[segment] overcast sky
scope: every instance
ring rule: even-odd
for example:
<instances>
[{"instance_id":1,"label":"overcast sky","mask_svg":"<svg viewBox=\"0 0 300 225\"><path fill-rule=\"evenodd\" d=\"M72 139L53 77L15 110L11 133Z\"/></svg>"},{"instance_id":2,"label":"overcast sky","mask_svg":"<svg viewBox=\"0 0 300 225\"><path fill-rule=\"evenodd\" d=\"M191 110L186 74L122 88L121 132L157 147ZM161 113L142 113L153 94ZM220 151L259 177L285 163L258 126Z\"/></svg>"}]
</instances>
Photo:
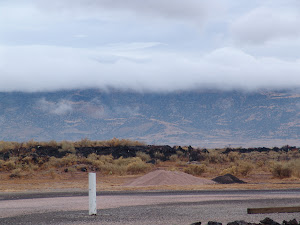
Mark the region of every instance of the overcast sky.
<instances>
[{"instance_id":1,"label":"overcast sky","mask_svg":"<svg viewBox=\"0 0 300 225\"><path fill-rule=\"evenodd\" d=\"M208 87L210 88L255 90L261 88L294 88L300 86L300 0L294 0L168 0L24 0L0 1L0 91L53 91L61 89L84 88L110 88L133 89L139 91L169 91Z\"/></svg>"}]
</instances>

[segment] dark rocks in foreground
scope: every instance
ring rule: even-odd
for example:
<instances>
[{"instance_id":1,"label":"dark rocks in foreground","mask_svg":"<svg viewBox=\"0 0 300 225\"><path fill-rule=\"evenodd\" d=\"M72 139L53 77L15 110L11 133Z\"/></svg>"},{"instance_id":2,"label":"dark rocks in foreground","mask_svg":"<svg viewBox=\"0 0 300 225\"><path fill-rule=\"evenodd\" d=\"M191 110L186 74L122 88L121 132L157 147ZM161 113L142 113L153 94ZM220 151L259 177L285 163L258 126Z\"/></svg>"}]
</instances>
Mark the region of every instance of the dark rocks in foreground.
<instances>
[{"instance_id":1,"label":"dark rocks in foreground","mask_svg":"<svg viewBox=\"0 0 300 225\"><path fill-rule=\"evenodd\" d=\"M260 221L260 223L254 223L246 222L242 220L240 221L236 221L227 223L227 225L300 225L300 220L299 222L295 219L288 221L284 220L281 224L273 220L268 217L266 217L266 218ZM209 225L221 225L223 224L218 222L212 221L210 221L206 224ZM194 222L196 223L192 223L191 225L201 225L201 222Z\"/></svg>"}]
</instances>

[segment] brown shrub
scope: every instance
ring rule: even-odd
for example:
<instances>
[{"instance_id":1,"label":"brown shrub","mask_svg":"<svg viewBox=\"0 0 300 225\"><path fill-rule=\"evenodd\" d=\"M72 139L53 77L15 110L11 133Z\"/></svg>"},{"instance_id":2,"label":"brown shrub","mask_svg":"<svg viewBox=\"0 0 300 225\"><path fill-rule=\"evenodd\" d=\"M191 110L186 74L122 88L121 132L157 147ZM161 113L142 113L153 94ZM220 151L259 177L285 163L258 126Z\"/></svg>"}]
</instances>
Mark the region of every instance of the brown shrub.
<instances>
[{"instance_id":1,"label":"brown shrub","mask_svg":"<svg viewBox=\"0 0 300 225\"><path fill-rule=\"evenodd\" d=\"M300 159L295 159L293 160L292 160L284 162L272 162L271 167L271 172L274 177L282 179L283 178L288 178L292 176L300 178Z\"/></svg>"},{"instance_id":2,"label":"brown shrub","mask_svg":"<svg viewBox=\"0 0 300 225\"><path fill-rule=\"evenodd\" d=\"M98 142L98 145L103 146L115 147L118 146L141 146L145 145L145 143L137 141L133 141L128 139L120 139L122 140L115 138L113 138L113 139L105 141Z\"/></svg>"},{"instance_id":3,"label":"brown shrub","mask_svg":"<svg viewBox=\"0 0 300 225\"><path fill-rule=\"evenodd\" d=\"M99 158L99 160L105 162L109 163L113 163L114 159L112 155L101 155Z\"/></svg>"},{"instance_id":4,"label":"brown shrub","mask_svg":"<svg viewBox=\"0 0 300 225\"><path fill-rule=\"evenodd\" d=\"M70 166L77 164L79 161L77 156L73 154L68 154L62 158L50 157L50 158L47 164L51 167L57 167L55 168Z\"/></svg>"},{"instance_id":5,"label":"brown shrub","mask_svg":"<svg viewBox=\"0 0 300 225\"><path fill-rule=\"evenodd\" d=\"M94 170L110 175L117 174L117 175L134 174L142 173L148 170L151 166L143 161L140 157L136 157L126 158L121 157L118 159L114 160L112 156L110 155L108 156L101 156L97 159L90 159L89 163L93 166Z\"/></svg>"},{"instance_id":6,"label":"brown shrub","mask_svg":"<svg viewBox=\"0 0 300 225\"><path fill-rule=\"evenodd\" d=\"M246 176L250 174L250 173L254 168L254 167L251 163L243 161L242 161L238 163L238 173L242 175L242 176Z\"/></svg>"},{"instance_id":7,"label":"brown shrub","mask_svg":"<svg viewBox=\"0 0 300 225\"><path fill-rule=\"evenodd\" d=\"M146 163L139 158L135 158L134 161L133 161L127 165L126 170L127 173L132 174L138 174L148 172L151 167L151 165Z\"/></svg>"},{"instance_id":8,"label":"brown shrub","mask_svg":"<svg viewBox=\"0 0 300 225\"><path fill-rule=\"evenodd\" d=\"M292 169L292 175L296 177L300 178L300 159L298 158L294 159L296 160L291 160L290 165L290 166Z\"/></svg>"},{"instance_id":9,"label":"brown shrub","mask_svg":"<svg viewBox=\"0 0 300 225\"><path fill-rule=\"evenodd\" d=\"M17 167L22 169L24 171L36 171L40 168L39 167L38 165L35 165L31 163L27 164L25 164L17 165Z\"/></svg>"},{"instance_id":10,"label":"brown shrub","mask_svg":"<svg viewBox=\"0 0 300 225\"><path fill-rule=\"evenodd\" d=\"M95 146L95 142L88 139L89 138L83 138L85 139L81 139L80 141L74 143L75 146L78 147L93 147Z\"/></svg>"},{"instance_id":11,"label":"brown shrub","mask_svg":"<svg viewBox=\"0 0 300 225\"><path fill-rule=\"evenodd\" d=\"M228 161L233 162L237 161L240 157L240 154L237 152L230 152L228 155Z\"/></svg>"},{"instance_id":12,"label":"brown shrub","mask_svg":"<svg viewBox=\"0 0 300 225\"><path fill-rule=\"evenodd\" d=\"M26 142L22 143L22 147L23 147L27 149L31 149L33 147L37 146L39 143L35 141L33 140L35 139L32 139Z\"/></svg>"},{"instance_id":13,"label":"brown shrub","mask_svg":"<svg viewBox=\"0 0 300 225\"><path fill-rule=\"evenodd\" d=\"M2 165L4 169L5 170L9 171L12 170L16 168L16 161L14 159L10 159L10 160L4 162Z\"/></svg>"},{"instance_id":14,"label":"brown shrub","mask_svg":"<svg viewBox=\"0 0 300 225\"><path fill-rule=\"evenodd\" d=\"M92 153L91 155L90 153L86 159L88 159L86 161L91 164L94 160L99 160L100 158L100 156L95 153ZM84 161L86 160L84 159L83 159Z\"/></svg>"},{"instance_id":15,"label":"brown shrub","mask_svg":"<svg viewBox=\"0 0 300 225\"><path fill-rule=\"evenodd\" d=\"M275 163L273 167L271 169L272 175L276 178L281 178L279 179L287 178L291 177L292 173L292 168L290 168L290 166L286 163Z\"/></svg>"},{"instance_id":16,"label":"brown shrub","mask_svg":"<svg viewBox=\"0 0 300 225\"><path fill-rule=\"evenodd\" d=\"M293 150L295 151L290 151L287 153L289 157L289 158L294 159L299 159L300 157L300 152L297 150Z\"/></svg>"},{"instance_id":17,"label":"brown shrub","mask_svg":"<svg viewBox=\"0 0 300 225\"><path fill-rule=\"evenodd\" d=\"M92 165L92 170L94 170L107 174L117 174L121 175L126 173L125 164L126 166L126 161L130 160L128 159L123 159L122 157L116 160L113 159L112 155L104 155L100 156L94 153L93 153L89 155L87 159L83 159L82 162L85 163Z\"/></svg>"},{"instance_id":18,"label":"brown shrub","mask_svg":"<svg viewBox=\"0 0 300 225\"><path fill-rule=\"evenodd\" d=\"M136 157L140 157L139 158L143 160L141 161L147 162L151 160L151 159L150 155L147 154L143 152L140 151L136 153Z\"/></svg>"},{"instance_id":19,"label":"brown shrub","mask_svg":"<svg viewBox=\"0 0 300 225\"><path fill-rule=\"evenodd\" d=\"M58 177L59 177L59 176L56 170L52 169L51 169L46 173L53 179L54 179Z\"/></svg>"},{"instance_id":20,"label":"brown shrub","mask_svg":"<svg viewBox=\"0 0 300 225\"><path fill-rule=\"evenodd\" d=\"M226 161L226 156L223 155L223 154L216 152L212 152L208 154L208 159L209 163L215 164L220 163L222 163Z\"/></svg>"},{"instance_id":21,"label":"brown shrub","mask_svg":"<svg viewBox=\"0 0 300 225\"><path fill-rule=\"evenodd\" d=\"M263 168L265 165L265 161L261 160L260 160L256 162L256 166L260 168Z\"/></svg>"},{"instance_id":22,"label":"brown shrub","mask_svg":"<svg viewBox=\"0 0 300 225\"><path fill-rule=\"evenodd\" d=\"M21 168L17 168L13 170L12 170L10 175L8 176L11 178L21 178L26 177L24 178L32 177L33 175L33 171L31 170L26 171L26 172Z\"/></svg>"},{"instance_id":23,"label":"brown shrub","mask_svg":"<svg viewBox=\"0 0 300 225\"><path fill-rule=\"evenodd\" d=\"M3 166L5 162L5 161L0 159L0 172L2 168L3 170Z\"/></svg>"},{"instance_id":24,"label":"brown shrub","mask_svg":"<svg viewBox=\"0 0 300 225\"><path fill-rule=\"evenodd\" d=\"M179 158L177 154L174 154L170 156L169 159L170 161L175 162L179 161Z\"/></svg>"},{"instance_id":25,"label":"brown shrub","mask_svg":"<svg viewBox=\"0 0 300 225\"><path fill-rule=\"evenodd\" d=\"M31 164L32 162L32 157L31 156L28 156L24 157L21 161L23 162L21 163Z\"/></svg>"},{"instance_id":26,"label":"brown shrub","mask_svg":"<svg viewBox=\"0 0 300 225\"><path fill-rule=\"evenodd\" d=\"M61 144L61 149L58 150L61 152L69 152L75 154L76 152L74 145L72 142L64 141L62 141Z\"/></svg>"},{"instance_id":27,"label":"brown shrub","mask_svg":"<svg viewBox=\"0 0 300 225\"><path fill-rule=\"evenodd\" d=\"M238 175L238 171L236 166L235 165L231 165L231 166L227 168L222 171L221 170L221 175L230 174L237 176Z\"/></svg>"},{"instance_id":28,"label":"brown shrub","mask_svg":"<svg viewBox=\"0 0 300 225\"><path fill-rule=\"evenodd\" d=\"M270 151L266 154L268 154L268 159L278 161L280 160L280 153L279 153L275 151Z\"/></svg>"},{"instance_id":29,"label":"brown shrub","mask_svg":"<svg viewBox=\"0 0 300 225\"><path fill-rule=\"evenodd\" d=\"M138 158L132 158L134 157L126 158L121 157L117 159L112 161L112 165L113 164L117 166L126 166L132 162L136 161L137 159L140 160L142 159Z\"/></svg>"},{"instance_id":30,"label":"brown shrub","mask_svg":"<svg viewBox=\"0 0 300 225\"><path fill-rule=\"evenodd\" d=\"M254 168L254 167L251 163L244 161L237 161L239 162L231 163L230 167L229 167L225 169L221 172L222 175L230 173L228 174L231 174L237 176L237 175L248 176Z\"/></svg>"},{"instance_id":31,"label":"brown shrub","mask_svg":"<svg viewBox=\"0 0 300 225\"><path fill-rule=\"evenodd\" d=\"M20 178L25 174L23 174L21 169L19 168L12 170L11 174L8 176L11 178Z\"/></svg>"},{"instance_id":32,"label":"brown shrub","mask_svg":"<svg viewBox=\"0 0 300 225\"><path fill-rule=\"evenodd\" d=\"M48 145L54 148L57 148L58 147L58 143L54 140L52 140L48 142L48 144L45 143L45 146Z\"/></svg>"},{"instance_id":33,"label":"brown shrub","mask_svg":"<svg viewBox=\"0 0 300 225\"><path fill-rule=\"evenodd\" d=\"M198 175L196 176L202 175L205 171L206 173L207 167L204 165L187 165L189 166L185 168L184 171L186 173L193 175Z\"/></svg>"},{"instance_id":34,"label":"brown shrub","mask_svg":"<svg viewBox=\"0 0 300 225\"><path fill-rule=\"evenodd\" d=\"M0 141L0 152L7 152L7 151L15 149L15 148L17 144L18 143L12 142L10 142Z\"/></svg>"},{"instance_id":35,"label":"brown shrub","mask_svg":"<svg viewBox=\"0 0 300 225\"><path fill-rule=\"evenodd\" d=\"M182 159L188 160L187 157L186 158L184 152L178 150L177 152L176 150L176 155L177 155L179 159L184 160Z\"/></svg>"}]
</instances>

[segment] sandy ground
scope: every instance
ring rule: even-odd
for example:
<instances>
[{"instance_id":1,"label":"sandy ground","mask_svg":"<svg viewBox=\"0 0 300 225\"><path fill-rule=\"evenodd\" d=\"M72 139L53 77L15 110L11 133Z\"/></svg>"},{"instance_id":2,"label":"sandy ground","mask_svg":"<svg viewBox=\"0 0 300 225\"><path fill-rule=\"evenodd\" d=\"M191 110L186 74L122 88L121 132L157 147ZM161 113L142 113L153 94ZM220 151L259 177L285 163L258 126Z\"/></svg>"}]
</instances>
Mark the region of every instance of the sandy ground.
<instances>
[{"instance_id":1,"label":"sandy ground","mask_svg":"<svg viewBox=\"0 0 300 225\"><path fill-rule=\"evenodd\" d=\"M142 175L112 176L107 176L97 173L97 190L101 191L142 190L209 190L214 189L218 190L231 189L281 189L300 188L300 180L295 178L285 179L272 179L271 174L254 174L246 178L239 178L247 182L247 184L205 184L205 182L198 184L187 183L185 179L181 179L179 183L184 181L185 185L175 185L173 184L169 185L164 182L162 182L155 186L156 185L142 186L122 186L125 184L133 183L143 177ZM8 179L9 173L0 172L0 192L13 192L40 191L44 192L47 191L75 190L75 191L88 189L88 173L77 172L73 173L59 173L52 177L46 176L42 173L37 173L33 176L19 179ZM206 176L200 179L206 178L204 180L215 178ZM162 181L156 177L157 181Z\"/></svg>"}]
</instances>

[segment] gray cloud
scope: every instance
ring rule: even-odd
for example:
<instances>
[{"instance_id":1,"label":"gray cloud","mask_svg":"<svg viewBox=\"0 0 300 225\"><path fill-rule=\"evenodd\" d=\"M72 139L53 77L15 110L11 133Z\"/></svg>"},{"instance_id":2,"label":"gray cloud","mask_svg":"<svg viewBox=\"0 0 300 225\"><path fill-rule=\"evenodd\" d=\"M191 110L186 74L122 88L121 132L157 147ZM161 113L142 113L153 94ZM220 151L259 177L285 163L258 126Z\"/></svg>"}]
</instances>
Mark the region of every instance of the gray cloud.
<instances>
[{"instance_id":1,"label":"gray cloud","mask_svg":"<svg viewBox=\"0 0 300 225\"><path fill-rule=\"evenodd\" d=\"M242 42L257 44L262 44L267 41L279 38L298 36L300 35L299 27L300 27L300 12L293 9L279 8L272 8L260 7L251 11L244 15L239 18L232 24L231 29L236 39Z\"/></svg>"},{"instance_id":2,"label":"gray cloud","mask_svg":"<svg viewBox=\"0 0 300 225\"><path fill-rule=\"evenodd\" d=\"M138 15L149 16L153 19L158 16L163 18L174 19L194 20L198 23L210 16L217 16L220 12L224 10L224 5L218 1L214 0L205 0L201 1L195 0L186 0L184 3L180 0L146 0L142 1L138 0L113 0L115 1L107 0L55 0L51 1L43 0L33 0L34 3L39 7L47 11L52 10L52 11L63 10L64 12L72 10L74 13L74 10L81 11L96 12L100 10L115 10L118 12L129 12Z\"/></svg>"}]
</instances>

